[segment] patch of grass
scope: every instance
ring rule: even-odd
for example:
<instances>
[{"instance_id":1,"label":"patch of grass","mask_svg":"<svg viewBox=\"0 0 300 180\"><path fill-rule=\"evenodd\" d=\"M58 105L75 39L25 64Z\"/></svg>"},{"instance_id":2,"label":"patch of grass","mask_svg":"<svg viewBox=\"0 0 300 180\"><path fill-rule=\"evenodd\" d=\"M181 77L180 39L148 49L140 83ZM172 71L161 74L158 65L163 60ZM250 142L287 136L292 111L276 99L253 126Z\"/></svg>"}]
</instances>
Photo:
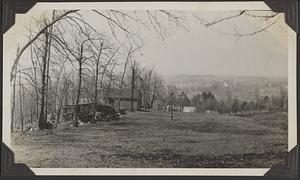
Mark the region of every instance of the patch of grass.
<instances>
[{"instance_id":1,"label":"patch of grass","mask_svg":"<svg viewBox=\"0 0 300 180\"><path fill-rule=\"evenodd\" d=\"M287 123L287 115L283 113L264 114L260 114L244 117L214 114L190 113L175 113L176 121L171 121L170 114L163 112L135 112L123 117L118 121L113 121L94 124L85 124L76 128L69 128L65 125L57 129L53 130L53 134L48 134L42 131L30 132L26 132L21 136L18 134L12 134L12 147L15 153L16 161L28 164L31 167L59 167L63 168L72 167L117 167L128 168L133 167L137 168L146 167L183 167L188 168L195 167L250 167L254 168L265 167L270 167L277 163L283 162L285 156L287 152L287 131L284 127Z\"/></svg>"}]
</instances>

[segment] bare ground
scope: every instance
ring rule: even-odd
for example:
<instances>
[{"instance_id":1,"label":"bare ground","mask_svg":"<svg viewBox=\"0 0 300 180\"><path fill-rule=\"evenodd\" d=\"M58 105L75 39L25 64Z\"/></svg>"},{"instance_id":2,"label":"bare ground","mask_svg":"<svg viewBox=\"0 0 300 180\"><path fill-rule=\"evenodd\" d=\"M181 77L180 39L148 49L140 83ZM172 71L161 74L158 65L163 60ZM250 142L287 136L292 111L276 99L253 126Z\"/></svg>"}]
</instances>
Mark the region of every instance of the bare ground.
<instances>
[{"instance_id":1,"label":"bare ground","mask_svg":"<svg viewBox=\"0 0 300 180\"><path fill-rule=\"evenodd\" d=\"M70 127L68 124L62 125L51 134L44 131L39 131L27 132L22 135L16 133L12 134L12 148L15 153L16 161L24 163L31 167L39 168L56 167L64 168L73 167L104 167L137 168L159 167L166 168L176 167L180 168L221 167L238 167L265 168L270 167L278 163L282 163L287 152L287 113L260 114L245 116L235 116L212 114L188 113L175 113L175 121L171 121L169 113L161 113L137 112L131 113L117 121L103 122L96 124L85 124L75 129Z\"/></svg>"}]
</instances>

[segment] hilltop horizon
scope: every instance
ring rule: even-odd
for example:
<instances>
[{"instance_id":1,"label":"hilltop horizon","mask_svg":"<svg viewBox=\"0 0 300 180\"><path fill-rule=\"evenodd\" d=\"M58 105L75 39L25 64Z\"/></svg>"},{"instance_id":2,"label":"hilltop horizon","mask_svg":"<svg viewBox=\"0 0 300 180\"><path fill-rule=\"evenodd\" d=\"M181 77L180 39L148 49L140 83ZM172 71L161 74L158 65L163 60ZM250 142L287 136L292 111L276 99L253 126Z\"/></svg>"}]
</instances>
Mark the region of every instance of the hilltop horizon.
<instances>
[{"instance_id":1,"label":"hilltop horizon","mask_svg":"<svg viewBox=\"0 0 300 180\"><path fill-rule=\"evenodd\" d=\"M269 76L253 75L229 75L213 74L196 74L180 73L175 73L173 74L160 74L165 78L167 78L176 76L180 76L195 77L212 77L229 78L259 78L276 79L288 79L288 76Z\"/></svg>"}]
</instances>

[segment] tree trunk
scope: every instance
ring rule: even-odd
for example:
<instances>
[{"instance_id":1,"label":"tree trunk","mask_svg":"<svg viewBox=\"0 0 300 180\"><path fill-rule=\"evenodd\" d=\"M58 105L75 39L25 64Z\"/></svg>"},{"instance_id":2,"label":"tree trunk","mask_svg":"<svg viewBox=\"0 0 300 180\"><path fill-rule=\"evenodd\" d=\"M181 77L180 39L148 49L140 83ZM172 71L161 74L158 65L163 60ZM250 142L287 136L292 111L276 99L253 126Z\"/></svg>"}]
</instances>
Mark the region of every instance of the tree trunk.
<instances>
[{"instance_id":1,"label":"tree trunk","mask_svg":"<svg viewBox=\"0 0 300 180\"><path fill-rule=\"evenodd\" d=\"M73 70L72 73L72 89L71 94L72 100L72 104L75 104L75 97L76 99L75 94L75 80Z\"/></svg>"},{"instance_id":2,"label":"tree trunk","mask_svg":"<svg viewBox=\"0 0 300 180\"><path fill-rule=\"evenodd\" d=\"M69 86L70 88L71 83L70 81L70 84L68 84L68 88L66 89L65 89L64 94L61 98L63 99L61 100L65 102L64 103L65 108L68 104L69 92ZM63 118L64 122L66 120L64 115ZM68 83L67 81L66 79L65 83ZM62 108L62 104L63 102L61 102L61 106ZM58 118L59 120L59 115Z\"/></svg>"},{"instance_id":3,"label":"tree trunk","mask_svg":"<svg viewBox=\"0 0 300 180\"><path fill-rule=\"evenodd\" d=\"M41 96L41 100L40 113L38 125L40 130L46 129L47 119L46 120L44 112L45 108L45 101L46 83L46 74L47 56L48 38L48 34L49 33L45 32L46 39L45 44L44 50L45 50L43 58L42 66L43 64L42 71L42 81Z\"/></svg>"},{"instance_id":4,"label":"tree trunk","mask_svg":"<svg viewBox=\"0 0 300 180\"><path fill-rule=\"evenodd\" d=\"M13 84L13 96L12 103L11 118L11 132L13 132L14 122L15 108L16 94L15 89L16 91L16 80L17 76L16 78L17 70L17 66L16 66L14 74L15 74L15 78L14 76L13 81L14 79ZM19 54L19 46L17 49L17 54Z\"/></svg>"},{"instance_id":5,"label":"tree trunk","mask_svg":"<svg viewBox=\"0 0 300 180\"><path fill-rule=\"evenodd\" d=\"M56 116L53 114L57 114L57 111L56 110L58 105L56 105L60 102L60 98L58 103L57 104L58 92L58 86L59 84L62 71L63 71L64 65L63 65L60 70L58 75L55 87L55 91L52 103L51 112L51 117L53 118ZM57 118L55 122L56 126L58 126L56 125L60 122L59 121ZM64 89L62 93L63 95L64 93Z\"/></svg>"},{"instance_id":6,"label":"tree trunk","mask_svg":"<svg viewBox=\"0 0 300 180\"><path fill-rule=\"evenodd\" d=\"M95 118L97 105L98 93L98 83L99 71L100 57L102 52L103 44L102 42L101 44L98 56L96 62L96 70L95 79L94 94L94 105L93 112L92 121L93 123L96 119ZM103 78L104 77L102 77L101 82Z\"/></svg>"},{"instance_id":7,"label":"tree trunk","mask_svg":"<svg viewBox=\"0 0 300 180\"><path fill-rule=\"evenodd\" d=\"M119 94L118 107L120 111L121 97L121 92L123 85L125 75L127 67L128 61L129 61L129 57L130 53L128 53L128 55L126 59L125 66L124 64L124 69L122 75L120 84L119 89Z\"/></svg>"},{"instance_id":8,"label":"tree trunk","mask_svg":"<svg viewBox=\"0 0 300 180\"><path fill-rule=\"evenodd\" d=\"M112 79L113 75L113 71L117 63L115 62L111 70L111 72L109 78L109 84L107 90L110 91L111 87Z\"/></svg>"},{"instance_id":9,"label":"tree trunk","mask_svg":"<svg viewBox=\"0 0 300 180\"><path fill-rule=\"evenodd\" d=\"M48 105L49 89L49 77L50 79L49 74L49 58L47 58L47 63L46 67L47 65L46 76L46 81L45 85L46 89L45 96L45 119L47 119L48 111Z\"/></svg>"},{"instance_id":10,"label":"tree trunk","mask_svg":"<svg viewBox=\"0 0 300 180\"><path fill-rule=\"evenodd\" d=\"M69 96L69 91L68 93L69 90L69 86L65 93L64 100L64 106L67 106L69 102L68 100Z\"/></svg>"},{"instance_id":11,"label":"tree trunk","mask_svg":"<svg viewBox=\"0 0 300 180\"><path fill-rule=\"evenodd\" d=\"M52 34L53 27L52 25L49 29L49 33L48 36L49 36L47 47L47 55L48 53L47 62L47 70L46 75L47 73L46 80L46 92L45 109L45 116L47 120L48 111L48 107L49 91L49 78L50 80L49 71L50 57L51 53L50 55L51 48ZM52 19L53 22L54 18L55 10L53 10Z\"/></svg>"},{"instance_id":12,"label":"tree trunk","mask_svg":"<svg viewBox=\"0 0 300 180\"><path fill-rule=\"evenodd\" d=\"M32 129L33 127L33 112L34 114L33 106L31 106L30 115L30 123Z\"/></svg>"},{"instance_id":13,"label":"tree trunk","mask_svg":"<svg viewBox=\"0 0 300 180\"><path fill-rule=\"evenodd\" d=\"M258 97L255 104L255 110L258 111L259 99Z\"/></svg>"},{"instance_id":14,"label":"tree trunk","mask_svg":"<svg viewBox=\"0 0 300 180\"><path fill-rule=\"evenodd\" d=\"M95 118L96 114L97 102L98 94L97 90L98 91L97 87L98 83L97 84L98 80L98 69L97 67L95 80L94 95L94 104L93 111L92 122L95 122L96 120Z\"/></svg>"},{"instance_id":15,"label":"tree trunk","mask_svg":"<svg viewBox=\"0 0 300 180\"><path fill-rule=\"evenodd\" d=\"M12 133L14 129L13 128L14 118L15 106L16 92L15 93L16 85L16 78L15 76L13 83L13 96L12 103L11 118L11 131Z\"/></svg>"},{"instance_id":16,"label":"tree trunk","mask_svg":"<svg viewBox=\"0 0 300 180\"><path fill-rule=\"evenodd\" d=\"M24 125L23 112L22 105L23 107L22 102L22 91L21 76L21 72L19 72L19 104L20 108L19 106L20 113L21 127L21 132L23 132L24 128L23 130L24 126L23 128Z\"/></svg>"},{"instance_id":17,"label":"tree trunk","mask_svg":"<svg viewBox=\"0 0 300 180\"><path fill-rule=\"evenodd\" d=\"M67 97L69 86L68 82L66 82L66 84L64 86L63 92L59 100L58 108L57 113L57 117L56 124L59 124L60 120L60 116L63 102ZM66 101L65 100L65 105L67 105Z\"/></svg>"},{"instance_id":18,"label":"tree trunk","mask_svg":"<svg viewBox=\"0 0 300 180\"><path fill-rule=\"evenodd\" d=\"M151 110L153 107L153 106L155 98L157 85L155 83L154 86L151 102L150 105Z\"/></svg>"},{"instance_id":19,"label":"tree trunk","mask_svg":"<svg viewBox=\"0 0 300 180\"><path fill-rule=\"evenodd\" d=\"M22 96L22 104L23 118L23 131L24 129L24 128L27 124L28 122L28 117L27 119L28 112L27 114L28 110L28 106L25 106L24 103L25 102L26 104L25 99L26 95L25 94L25 88L23 84L22 85L22 94L21 92Z\"/></svg>"},{"instance_id":20,"label":"tree trunk","mask_svg":"<svg viewBox=\"0 0 300 180\"><path fill-rule=\"evenodd\" d=\"M36 65L33 60L33 59L32 44L31 46L31 50L30 48L31 52L30 50L31 56L31 61L33 66L34 74L35 87L33 88L35 88L36 100L36 122L39 118L39 109L38 111L39 107L39 99L38 84L36 70Z\"/></svg>"},{"instance_id":21,"label":"tree trunk","mask_svg":"<svg viewBox=\"0 0 300 180\"><path fill-rule=\"evenodd\" d=\"M222 100L220 110L220 114L223 114L223 108L224 102Z\"/></svg>"},{"instance_id":22,"label":"tree trunk","mask_svg":"<svg viewBox=\"0 0 300 180\"><path fill-rule=\"evenodd\" d=\"M135 111L134 110L134 90L135 86L134 88L135 84L135 61L132 69L132 73L131 86L131 112Z\"/></svg>"},{"instance_id":23,"label":"tree trunk","mask_svg":"<svg viewBox=\"0 0 300 180\"><path fill-rule=\"evenodd\" d=\"M172 91L171 96L171 120L173 120L173 97L174 93Z\"/></svg>"},{"instance_id":24,"label":"tree trunk","mask_svg":"<svg viewBox=\"0 0 300 180\"><path fill-rule=\"evenodd\" d=\"M283 99L280 99L280 111L282 112L283 111L284 101Z\"/></svg>"},{"instance_id":25,"label":"tree trunk","mask_svg":"<svg viewBox=\"0 0 300 180\"><path fill-rule=\"evenodd\" d=\"M146 108L148 109L152 108L149 106L151 106L150 93L151 83L151 79L153 71L153 67L149 72L148 77L148 81L146 78L146 83L147 81L146 85L147 89L146 87L146 104L147 102L146 106L147 104Z\"/></svg>"},{"instance_id":26,"label":"tree trunk","mask_svg":"<svg viewBox=\"0 0 300 180\"><path fill-rule=\"evenodd\" d=\"M79 105L81 90L82 73L82 64L81 60L77 61L79 62L79 70L78 74L79 78L78 81L78 86L76 99L75 112L74 116L73 123L75 127L78 127L78 115L80 108L79 110Z\"/></svg>"}]
</instances>

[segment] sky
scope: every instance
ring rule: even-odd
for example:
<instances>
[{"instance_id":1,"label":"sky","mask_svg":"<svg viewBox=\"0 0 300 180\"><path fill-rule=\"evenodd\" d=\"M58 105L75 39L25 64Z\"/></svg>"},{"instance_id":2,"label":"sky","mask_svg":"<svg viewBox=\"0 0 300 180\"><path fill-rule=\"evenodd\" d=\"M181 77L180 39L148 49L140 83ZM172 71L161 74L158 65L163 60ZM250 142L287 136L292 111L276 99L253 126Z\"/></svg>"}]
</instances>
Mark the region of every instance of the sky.
<instances>
[{"instance_id":1,"label":"sky","mask_svg":"<svg viewBox=\"0 0 300 180\"><path fill-rule=\"evenodd\" d=\"M207 27L200 23L200 21L190 15L195 14L208 20L212 20L231 15L236 13L236 11L184 11L188 18L184 23L188 30L178 29L172 29L171 34L166 40L162 41L153 30L142 30L141 35L142 33L144 40L143 50L134 57L143 66L154 66L160 74L165 75L191 74L196 75L240 76L287 77L288 67L288 39L287 26L284 21L283 15L281 15L277 22L265 31L251 36L246 36L239 39L225 33L234 33L236 30L241 33L250 33L260 29L271 23L272 19L267 21L260 19L247 16L242 16L221 22L213 26ZM46 12L33 10L27 15L18 15L15 26L8 32L4 36L4 59L14 59L17 43L24 44L25 40L23 35L33 18L32 17L36 18ZM102 22L90 15L90 12L83 12L83 15L86 15L91 23L100 28Z\"/></svg>"},{"instance_id":2,"label":"sky","mask_svg":"<svg viewBox=\"0 0 300 180\"><path fill-rule=\"evenodd\" d=\"M240 32L252 32L265 26L264 24L254 23L248 18L238 18L231 21L223 22L213 27L206 27L193 20L189 25L189 32L178 31L165 43L154 40L149 40L141 59L144 63L155 66L161 72L168 75L177 74L217 75L222 76L226 75L233 76L274 76L287 77L288 67L288 58L287 31L284 23L283 18L264 32L252 36L244 37L237 39L235 36L225 35L221 32L233 32L236 26Z\"/></svg>"}]
</instances>

